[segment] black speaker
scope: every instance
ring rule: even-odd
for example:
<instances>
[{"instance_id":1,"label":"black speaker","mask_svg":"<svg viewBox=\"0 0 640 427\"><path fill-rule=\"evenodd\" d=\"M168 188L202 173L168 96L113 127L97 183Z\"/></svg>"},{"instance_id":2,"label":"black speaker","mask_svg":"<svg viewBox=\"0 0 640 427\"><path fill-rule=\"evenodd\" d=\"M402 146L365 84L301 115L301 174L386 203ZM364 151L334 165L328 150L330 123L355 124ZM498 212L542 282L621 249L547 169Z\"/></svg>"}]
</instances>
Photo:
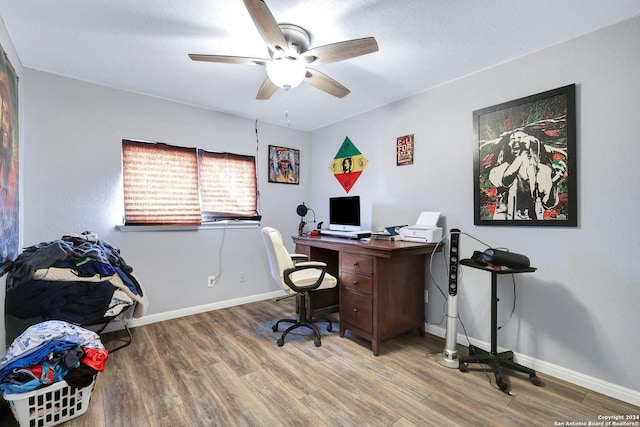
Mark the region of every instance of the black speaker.
<instances>
[{"instance_id":1,"label":"black speaker","mask_svg":"<svg viewBox=\"0 0 640 427\"><path fill-rule=\"evenodd\" d=\"M515 269L524 268L530 268L530 261L528 257L524 255L492 248L483 251L483 260L488 263Z\"/></svg>"},{"instance_id":2,"label":"black speaker","mask_svg":"<svg viewBox=\"0 0 640 427\"><path fill-rule=\"evenodd\" d=\"M304 203L303 201L303 203L297 206L296 211L298 215L298 216L303 217L308 213L308 209Z\"/></svg>"},{"instance_id":3,"label":"black speaker","mask_svg":"<svg viewBox=\"0 0 640 427\"><path fill-rule=\"evenodd\" d=\"M459 260L459 243L460 229L450 229L450 262L449 271L449 288L448 293L454 297L457 293L458 278Z\"/></svg>"}]
</instances>

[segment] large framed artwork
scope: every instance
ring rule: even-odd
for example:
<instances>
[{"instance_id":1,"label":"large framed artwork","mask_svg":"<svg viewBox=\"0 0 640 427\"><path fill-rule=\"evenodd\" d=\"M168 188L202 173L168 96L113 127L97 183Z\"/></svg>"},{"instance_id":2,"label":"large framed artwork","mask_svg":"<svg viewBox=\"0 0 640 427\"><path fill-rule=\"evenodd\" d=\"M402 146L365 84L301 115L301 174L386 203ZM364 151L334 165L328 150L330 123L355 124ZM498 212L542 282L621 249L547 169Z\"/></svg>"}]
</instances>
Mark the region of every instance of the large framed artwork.
<instances>
[{"instance_id":1,"label":"large framed artwork","mask_svg":"<svg viewBox=\"0 0 640 427\"><path fill-rule=\"evenodd\" d=\"M576 150L576 121L575 86L574 84L479 110L473 112L474 140L474 224L479 225L522 226L558 226L577 227Z\"/></svg>"},{"instance_id":2,"label":"large framed artwork","mask_svg":"<svg viewBox=\"0 0 640 427\"><path fill-rule=\"evenodd\" d=\"M18 80L15 72L1 45L0 48L0 125L1 133L0 158L0 275L6 273L10 265L11 261L15 260L18 254L19 231L18 222L19 215L18 208Z\"/></svg>"},{"instance_id":3,"label":"large framed artwork","mask_svg":"<svg viewBox=\"0 0 640 427\"><path fill-rule=\"evenodd\" d=\"M269 171L268 182L291 184L299 184L299 167L300 157L299 150L290 148L268 145Z\"/></svg>"}]
</instances>

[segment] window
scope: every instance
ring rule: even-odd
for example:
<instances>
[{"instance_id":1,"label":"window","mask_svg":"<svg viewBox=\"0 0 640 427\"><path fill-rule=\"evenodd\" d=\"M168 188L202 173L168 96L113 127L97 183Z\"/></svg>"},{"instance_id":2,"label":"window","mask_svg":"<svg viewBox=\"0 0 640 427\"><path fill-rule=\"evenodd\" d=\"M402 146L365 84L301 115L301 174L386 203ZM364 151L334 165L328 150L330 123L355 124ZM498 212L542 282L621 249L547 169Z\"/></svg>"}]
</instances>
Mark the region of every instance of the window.
<instances>
[{"instance_id":1,"label":"window","mask_svg":"<svg viewBox=\"0 0 640 427\"><path fill-rule=\"evenodd\" d=\"M206 220L243 218L248 219L257 219L257 191L255 157L225 153L217 153L198 150L199 174L201 205L201 209Z\"/></svg>"},{"instance_id":2,"label":"window","mask_svg":"<svg viewBox=\"0 0 640 427\"><path fill-rule=\"evenodd\" d=\"M209 152L202 149L178 147L165 144L126 140L122 140L125 217L125 225L198 225L203 222L228 219L260 220L257 210L257 186L255 157L235 154Z\"/></svg>"}]
</instances>

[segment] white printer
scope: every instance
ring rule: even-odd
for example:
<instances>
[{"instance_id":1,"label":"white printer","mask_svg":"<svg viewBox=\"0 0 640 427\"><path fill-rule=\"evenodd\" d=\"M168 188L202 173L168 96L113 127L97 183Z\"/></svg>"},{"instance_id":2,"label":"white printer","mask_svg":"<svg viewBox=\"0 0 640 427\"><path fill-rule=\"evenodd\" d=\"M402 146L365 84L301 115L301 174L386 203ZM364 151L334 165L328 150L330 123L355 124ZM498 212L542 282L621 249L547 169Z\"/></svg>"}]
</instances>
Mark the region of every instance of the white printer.
<instances>
[{"instance_id":1,"label":"white printer","mask_svg":"<svg viewBox=\"0 0 640 427\"><path fill-rule=\"evenodd\" d=\"M442 238L442 228L436 226L440 217L441 212L422 212L419 217L416 224L414 225L402 227L399 231L401 240L424 243L438 243Z\"/></svg>"}]
</instances>

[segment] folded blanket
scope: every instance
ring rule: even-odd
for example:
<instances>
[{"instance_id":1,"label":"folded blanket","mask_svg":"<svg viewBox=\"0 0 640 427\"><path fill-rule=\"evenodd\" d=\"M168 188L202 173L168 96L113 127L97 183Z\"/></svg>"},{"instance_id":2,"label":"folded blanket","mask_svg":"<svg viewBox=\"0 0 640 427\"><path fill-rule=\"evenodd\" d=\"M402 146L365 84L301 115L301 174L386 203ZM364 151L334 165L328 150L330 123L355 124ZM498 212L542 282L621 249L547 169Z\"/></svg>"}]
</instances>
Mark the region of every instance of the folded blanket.
<instances>
[{"instance_id":1,"label":"folded blanket","mask_svg":"<svg viewBox=\"0 0 640 427\"><path fill-rule=\"evenodd\" d=\"M61 281L68 281L79 280L89 282L109 281L110 284L130 297L136 304L133 313L133 318L140 318L145 314L149 304L144 288L138 279L138 285L141 289L141 295L136 295L122 280L118 274L107 277L102 277L98 275L87 277L78 277L73 269L69 268L63 268L51 267L40 269L35 271L32 276L34 280ZM136 276L131 273L132 276Z\"/></svg>"},{"instance_id":2,"label":"folded blanket","mask_svg":"<svg viewBox=\"0 0 640 427\"><path fill-rule=\"evenodd\" d=\"M40 316L44 319L58 319L72 323L89 325L101 322L110 305L115 289L108 281L96 282L68 281L50 281L32 280L6 292L5 305L6 312L20 319L27 319Z\"/></svg>"}]
</instances>

